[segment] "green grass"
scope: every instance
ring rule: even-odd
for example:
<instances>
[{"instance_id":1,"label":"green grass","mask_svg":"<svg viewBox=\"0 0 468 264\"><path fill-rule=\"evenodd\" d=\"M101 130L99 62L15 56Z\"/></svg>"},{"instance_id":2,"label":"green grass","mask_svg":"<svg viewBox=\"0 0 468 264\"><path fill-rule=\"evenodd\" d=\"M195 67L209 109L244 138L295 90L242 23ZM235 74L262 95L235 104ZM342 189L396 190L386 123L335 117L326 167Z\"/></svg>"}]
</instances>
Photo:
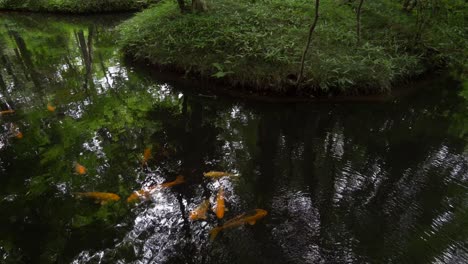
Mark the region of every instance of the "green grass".
<instances>
[{"instance_id":1,"label":"green grass","mask_svg":"<svg viewBox=\"0 0 468 264\"><path fill-rule=\"evenodd\" d=\"M292 77L297 76L301 55L305 44L314 9L312 0L240 0L236 1L224 0L208 1L209 12L181 14L175 0L166 0L140 13L120 27L123 50L137 59L149 61L160 66L187 72L205 78L216 78L235 86L247 87L259 91L286 92L292 85ZM362 17L362 30L363 38L360 45L356 44L354 6L337 1L323 1L320 10L321 15L305 65L305 82L296 90L295 94L334 93L355 94L388 92L395 83L418 75L432 68L448 65L466 69L466 46L466 27L463 17L467 10L462 1L454 0L462 9L428 25L422 33L420 41L415 42L416 22L416 12L404 13L396 0L365 1Z\"/></svg>"},{"instance_id":2,"label":"green grass","mask_svg":"<svg viewBox=\"0 0 468 264\"><path fill-rule=\"evenodd\" d=\"M0 9L16 10L23 11L46 12L75 13L98 13L109 12L132 11L139 10L147 6L152 3L157 2L154 0L0 0Z\"/></svg>"}]
</instances>

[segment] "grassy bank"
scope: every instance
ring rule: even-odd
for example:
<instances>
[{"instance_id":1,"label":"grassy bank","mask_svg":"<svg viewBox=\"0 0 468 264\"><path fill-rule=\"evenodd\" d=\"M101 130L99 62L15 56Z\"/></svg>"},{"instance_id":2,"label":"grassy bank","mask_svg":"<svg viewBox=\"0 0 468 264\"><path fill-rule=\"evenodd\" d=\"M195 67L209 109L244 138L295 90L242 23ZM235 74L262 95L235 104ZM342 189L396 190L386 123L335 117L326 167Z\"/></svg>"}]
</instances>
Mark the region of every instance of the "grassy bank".
<instances>
[{"instance_id":1,"label":"grassy bank","mask_svg":"<svg viewBox=\"0 0 468 264\"><path fill-rule=\"evenodd\" d=\"M134 11L142 9L152 3L157 2L154 0L78 0L80 1L72 0L0 0L0 9L7 10L42 12L74 13L96 13L111 12Z\"/></svg>"},{"instance_id":2,"label":"grassy bank","mask_svg":"<svg viewBox=\"0 0 468 264\"><path fill-rule=\"evenodd\" d=\"M315 94L342 93L347 94L380 93L388 91L395 83L418 75L430 69L448 65L466 69L466 43L467 35L464 17L467 10L463 1L454 0L450 6L443 6L435 12L424 10L403 11L401 1L380 0L364 2L362 14L362 41L357 45L355 11L358 1L322 1L320 8L320 17L306 61L304 82L296 89L293 84L299 70L301 55L306 42L308 29L313 19L314 8L312 0L279 0L259 1L243 0L233 1L225 0L207 1L209 10L201 13L180 13L176 1L166 0L139 14L121 26L121 43L125 52L140 60L147 60L161 67L209 78L219 79L232 85L263 91L285 92L292 91L296 94ZM421 28L421 18L428 18Z\"/></svg>"}]
</instances>

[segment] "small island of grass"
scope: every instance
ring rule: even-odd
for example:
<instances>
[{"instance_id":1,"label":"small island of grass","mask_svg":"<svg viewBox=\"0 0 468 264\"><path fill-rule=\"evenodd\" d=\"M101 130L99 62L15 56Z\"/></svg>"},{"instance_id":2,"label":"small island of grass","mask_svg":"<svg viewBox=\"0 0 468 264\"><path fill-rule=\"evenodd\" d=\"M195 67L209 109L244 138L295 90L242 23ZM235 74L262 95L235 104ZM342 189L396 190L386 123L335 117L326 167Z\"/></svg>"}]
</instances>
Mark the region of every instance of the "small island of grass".
<instances>
[{"instance_id":1,"label":"small island of grass","mask_svg":"<svg viewBox=\"0 0 468 264\"><path fill-rule=\"evenodd\" d=\"M240 0L236 1L222 0L204 2L200 12L182 5L183 1L165 0L138 14L120 27L123 50L135 59L147 61L161 68L192 75L205 79L215 79L234 87L262 93L272 93L302 95L357 94L376 94L389 92L396 84L432 70L447 66L460 69L466 68L466 46L467 32L465 23L466 5L462 0L446 1L413 1L409 0L349 1L341 0L321 1L318 12L319 16L305 61L303 78L298 82L302 55L307 42L309 29L315 17L316 2L309 0Z\"/></svg>"}]
</instances>

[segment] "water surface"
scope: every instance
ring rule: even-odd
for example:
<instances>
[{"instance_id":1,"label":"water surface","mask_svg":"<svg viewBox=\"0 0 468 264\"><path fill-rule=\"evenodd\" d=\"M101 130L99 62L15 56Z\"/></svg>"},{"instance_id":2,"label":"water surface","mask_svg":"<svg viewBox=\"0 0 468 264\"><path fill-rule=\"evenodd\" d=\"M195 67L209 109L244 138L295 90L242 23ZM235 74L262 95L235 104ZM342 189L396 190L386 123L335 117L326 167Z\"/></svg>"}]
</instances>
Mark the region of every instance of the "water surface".
<instances>
[{"instance_id":1,"label":"water surface","mask_svg":"<svg viewBox=\"0 0 468 264\"><path fill-rule=\"evenodd\" d=\"M267 104L205 94L184 82L162 81L125 62L115 42L117 38L115 27L124 17L66 17L2 14L0 20L0 110L15 109L16 113L1 115L0 123L0 262L13 263L460 263L468 262L468 111L459 83L440 76L422 83L423 88L412 95L384 103L310 104ZM223 231L212 243L208 237L209 231L229 219L255 208L267 209L269 215L255 224ZM189 213L207 198L213 203L221 185L225 189L227 212L221 221L210 211L206 221L189 221ZM183 174L187 183L155 192L146 201L130 205L125 199L135 190L173 180ZM89 199L77 199L75 192L115 192L122 200L101 205ZM211 170L228 171L240 176L215 180L204 179L203 173ZM78 175L73 168L77 162L88 168L85 175ZM152 157L143 165L143 151L152 148ZM48 104L57 108L54 112L46 110Z\"/></svg>"}]
</instances>

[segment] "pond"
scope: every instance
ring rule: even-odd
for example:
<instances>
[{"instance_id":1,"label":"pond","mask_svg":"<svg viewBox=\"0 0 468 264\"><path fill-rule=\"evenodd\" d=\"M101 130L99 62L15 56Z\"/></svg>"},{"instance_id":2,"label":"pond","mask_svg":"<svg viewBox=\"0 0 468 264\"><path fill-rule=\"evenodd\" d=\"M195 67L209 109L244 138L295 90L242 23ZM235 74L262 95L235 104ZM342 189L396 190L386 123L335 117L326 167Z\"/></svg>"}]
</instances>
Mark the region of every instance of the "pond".
<instances>
[{"instance_id":1,"label":"pond","mask_svg":"<svg viewBox=\"0 0 468 264\"><path fill-rule=\"evenodd\" d=\"M385 102L347 103L261 103L205 93L188 79L173 80L160 73L153 74L126 62L118 48L116 27L126 16L74 17L5 13L0 16L0 226L0 262L5 263L448 263L468 262L468 122L467 101L460 95L461 85L443 75L420 83L420 88L413 94ZM193 220L191 212L205 204L206 219ZM208 171L221 171L235 175L215 178L203 176ZM215 214L220 208L220 191L224 192L225 209L222 219ZM209 237L214 227L225 226L213 240ZM266 210L267 216L249 214L254 209Z\"/></svg>"}]
</instances>

